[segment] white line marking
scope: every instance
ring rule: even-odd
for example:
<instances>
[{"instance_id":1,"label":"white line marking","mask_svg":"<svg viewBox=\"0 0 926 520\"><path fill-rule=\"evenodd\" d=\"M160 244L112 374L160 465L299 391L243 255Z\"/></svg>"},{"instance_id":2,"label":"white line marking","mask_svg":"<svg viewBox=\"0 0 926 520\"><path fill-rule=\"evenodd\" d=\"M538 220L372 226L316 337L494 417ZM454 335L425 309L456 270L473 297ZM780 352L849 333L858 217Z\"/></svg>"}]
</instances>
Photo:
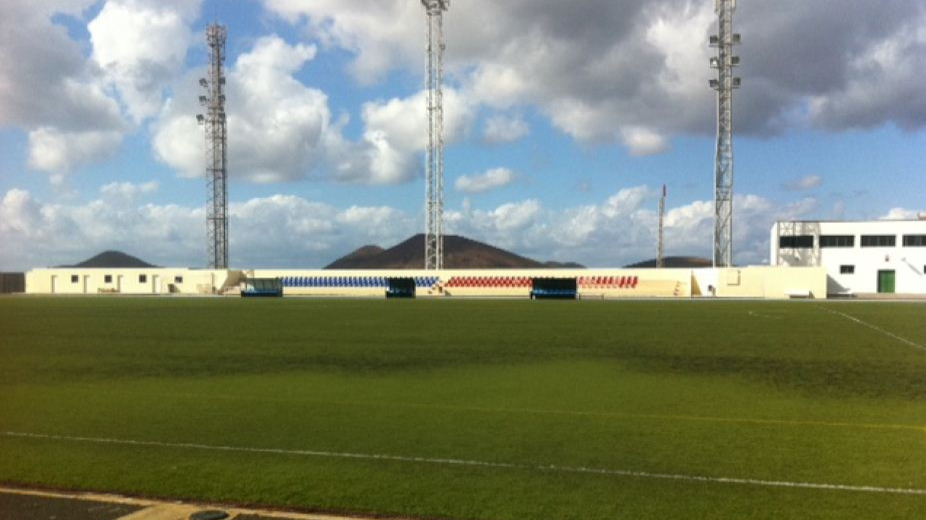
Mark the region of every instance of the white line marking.
<instances>
[{"instance_id":1,"label":"white line marking","mask_svg":"<svg viewBox=\"0 0 926 520\"><path fill-rule=\"evenodd\" d=\"M416 403L392 401L362 400L320 400L238 395L171 392L143 393L146 396L244 401L352 406L398 407L473 412L513 414L562 415L568 416L677 421L735 423L746 424L780 426L813 426L843 428L926 431L926 426L911 424L830 422L826 421L725 417L675 414L651 414L596 411L520 408L501 408L429 403Z\"/></svg>"},{"instance_id":2,"label":"white line marking","mask_svg":"<svg viewBox=\"0 0 926 520\"><path fill-rule=\"evenodd\" d=\"M824 310L833 314L840 316L883 334L911 347L921 350L926 351L926 346L924 346L902 337L850 315L824 307Z\"/></svg>"},{"instance_id":3,"label":"white line marking","mask_svg":"<svg viewBox=\"0 0 926 520\"><path fill-rule=\"evenodd\" d=\"M719 484L729 484L774 487L910 495L926 496L926 489L885 487L820 483L781 481L741 478L659 473L629 470L551 465L538 465L456 459L324 451L242 447L200 444L196 443L176 443L123 439L70 436L6 431L0 434L5 437L106 444L252 453L367 460L386 461L462 466L533 471L589 474Z\"/></svg>"},{"instance_id":4,"label":"white line marking","mask_svg":"<svg viewBox=\"0 0 926 520\"><path fill-rule=\"evenodd\" d=\"M748 315L759 318L778 320L783 319L779 316L773 316L771 315L758 313L754 311L750 310L749 312L748 310Z\"/></svg>"}]
</instances>

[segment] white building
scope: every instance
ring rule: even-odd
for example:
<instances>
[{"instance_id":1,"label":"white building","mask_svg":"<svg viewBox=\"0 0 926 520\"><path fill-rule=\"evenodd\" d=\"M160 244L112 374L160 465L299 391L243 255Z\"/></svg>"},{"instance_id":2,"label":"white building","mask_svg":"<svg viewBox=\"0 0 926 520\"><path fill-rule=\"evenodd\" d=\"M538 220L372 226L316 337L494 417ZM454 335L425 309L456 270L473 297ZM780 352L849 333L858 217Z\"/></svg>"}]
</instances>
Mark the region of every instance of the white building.
<instances>
[{"instance_id":1,"label":"white building","mask_svg":"<svg viewBox=\"0 0 926 520\"><path fill-rule=\"evenodd\" d=\"M810 221L776 222L771 229L770 253L770 266L823 266L827 273L827 291L829 295L877 293L892 293L916 295L926 295L926 214L918 220L844 221Z\"/></svg>"},{"instance_id":2,"label":"white building","mask_svg":"<svg viewBox=\"0 0 926 520\"><path fill-rule=\"evenodd\" d=\"M26 292L33 294L62 294L66 295L87 294L127 294L134 295L157 294L213 294L231 287L237 287L242 276L239 271L219 270L205 270L182 268L61 268L34 269L26 274Z\"/></svg>"}]
</instances>

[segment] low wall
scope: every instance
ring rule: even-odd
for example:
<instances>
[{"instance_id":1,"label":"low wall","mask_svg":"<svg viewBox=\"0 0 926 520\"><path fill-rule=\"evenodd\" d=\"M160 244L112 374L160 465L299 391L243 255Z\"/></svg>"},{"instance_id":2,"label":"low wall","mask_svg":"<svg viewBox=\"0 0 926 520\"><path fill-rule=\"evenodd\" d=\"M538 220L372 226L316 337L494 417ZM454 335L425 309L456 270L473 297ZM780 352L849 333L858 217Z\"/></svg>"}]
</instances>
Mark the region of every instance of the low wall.
<instances>
[{"instance_id":1,"label":"low wall","mask_svg":"<svg viewBox=\"0 0 926 520\"><path fill-rule=\"evenodd\" d=\"M781 299L795 297L825 298L827 277L822 267L745 267L719 269L576 269L444 270L439 272L420 270L331 270L258 269L244 271L228 270L203 270L178 268L120 269L87 269L65 268L35 269L26 274L26 292L36 294L235 294L244 278L280 278L283 282L284 295L296 296L385 297L388 278L412 278L416 280L416 292L419 297L494 297L529 298L532 280L539 278L575 278L579 299L667 298L712 297Z\"/></svg>"},{"instance_id":2,"label":"low wall","mask_svg":"<svg viewBox=\"0 0 926 520\"><path fill-rule=\"evenodd\" d=\"M779 267L758 266L738 268L696 269L692 271L693 296L713 296L725 298L753 298L776 299L801 298L827 298L827 277L825 269L821 267Z\"/></svg>"}]
</instances>

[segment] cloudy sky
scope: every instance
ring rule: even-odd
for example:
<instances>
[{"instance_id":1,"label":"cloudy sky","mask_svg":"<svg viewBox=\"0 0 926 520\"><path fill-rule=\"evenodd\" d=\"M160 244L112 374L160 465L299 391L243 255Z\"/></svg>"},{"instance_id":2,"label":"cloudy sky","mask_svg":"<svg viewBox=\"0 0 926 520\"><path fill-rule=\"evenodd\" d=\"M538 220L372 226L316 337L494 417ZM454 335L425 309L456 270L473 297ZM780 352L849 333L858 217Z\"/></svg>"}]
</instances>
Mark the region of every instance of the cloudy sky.
<instances>
[{"instance_id":1,"label":"cloudy sky","mask_svg":"<svg viewBox=\"0 0 926 520\"><path fill-rule=\"evenodd\" d=\"M320 267L364 244L392 245L423 230L425 118L423 87L425 16L419 0L4 0L0 16L0 271L77 262L105 249L118 249L161 265L205 266L204 136L195 119L207 55L203 28L214 19L228 25L228 84L231 265L239 267ZM544 260L577 261L590 266L618 266L655 256L658 195L667 184L666 254L711 256L715 105L707 42L716 25L712 0L455 0L446 16L446 214L448 231ZM909 218L926 208L926 3L921 0L741 0L736 16L743 87L736 94L735 262L767 263L769 227L777 219Z\"/></svg>"}]
</instances>

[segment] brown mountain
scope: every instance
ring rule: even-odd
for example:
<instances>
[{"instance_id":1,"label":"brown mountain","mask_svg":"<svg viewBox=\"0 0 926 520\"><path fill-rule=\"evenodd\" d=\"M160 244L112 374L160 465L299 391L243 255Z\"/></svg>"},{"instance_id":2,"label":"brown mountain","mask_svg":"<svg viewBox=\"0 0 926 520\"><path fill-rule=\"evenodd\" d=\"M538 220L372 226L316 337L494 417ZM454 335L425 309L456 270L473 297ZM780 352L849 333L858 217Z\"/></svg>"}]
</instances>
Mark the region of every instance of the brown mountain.
<instances>
[{"instance_id":1,"label":"brown mountain","mask_svg":"<svg viewBox=\"0 0 926 520\"><path fill-rule=\"evenodd\" d=\"M460 236L449 235L444 237L444 267L448 269L535 268L566 267L583 267L578 264L549 262L545 264L496 247ZM384 250L375 246L365 246L329 264L325 269L422 269L424 264L424 234L418 234L391 248Z\"/></svg>"},{"instance_id":2,"label":"brown mountain","mask_svg":"<svg viewBox=\"0 0 926 520\"><path fill-rule=\"evenodd\" d=\"M149 268L154 266L136 257L117 251L106 251L77 264L69 266L60 266L63 267L86 268Z\"/></svg>"},{"instance_id":3,"label":"brown mountain","mask_svg":"<svg viewBox=\"0 0 926 520\"><path fill-rule=\"evenodd\" d=\"M712 267L712 260L700 257L680 256L670 256L664 258L664 266L667 268L695 268ZM656 268L656 259L652 259L625 266L627 268Z\"/></svg>"}]
</instances>

